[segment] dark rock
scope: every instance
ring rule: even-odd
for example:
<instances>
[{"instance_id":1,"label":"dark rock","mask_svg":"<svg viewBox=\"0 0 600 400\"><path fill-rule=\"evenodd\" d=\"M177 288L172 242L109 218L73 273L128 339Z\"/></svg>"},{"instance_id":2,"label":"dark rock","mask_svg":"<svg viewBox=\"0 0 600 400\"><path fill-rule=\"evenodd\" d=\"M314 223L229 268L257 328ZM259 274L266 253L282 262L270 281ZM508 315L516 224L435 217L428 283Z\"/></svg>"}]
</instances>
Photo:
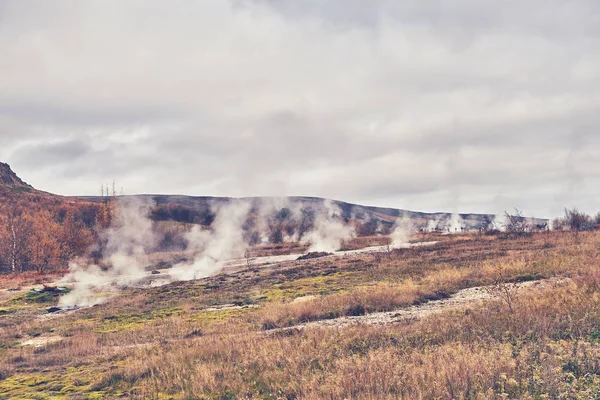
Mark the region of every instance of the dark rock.
<instances>
[{"instance_id":1,"label":"dark rock","mask_svg":"<svg viewBox=\"0 0 600 400\"><path fill-rule=\"evenodd\" d=\"M321 252L310 252L297 258L297 260L305 260L318 258L328 256L332 254L333 253Z\"/></svg>"},{"instance_id":2,"label":"dark rock","mask_svg":"<svg viewBox=\"0 0 600 400\"><path fill-rule=\"evenodd\" d=\"M193 329L191 332L186 335L185 334L185 338L189 339L190 338L203 336L203 332L199 329Z\"/></svg>"},{"instance_id":3,"label":"dark rock","mask_svg":"<svg viewBox=\"0 0 600 400\"><path fill-rule=\"evenodd\" d=\"M52 285L48 284L44 284L42 289L41 292L48 293L55 293L63 291L65 289Z\"/></svg>"}]
</instances>

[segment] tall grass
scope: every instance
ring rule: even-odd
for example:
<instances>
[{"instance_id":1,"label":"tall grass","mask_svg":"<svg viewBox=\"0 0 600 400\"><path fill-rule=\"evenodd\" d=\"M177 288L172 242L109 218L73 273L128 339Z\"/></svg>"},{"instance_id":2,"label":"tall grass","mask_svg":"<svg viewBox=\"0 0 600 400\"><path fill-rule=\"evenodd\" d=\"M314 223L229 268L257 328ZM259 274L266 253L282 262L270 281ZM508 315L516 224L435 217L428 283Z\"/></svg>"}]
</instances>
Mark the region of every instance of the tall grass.
<instances>
[{"instance_id":1,"label":"tall grass","mask_svg":"<svg viewBox=\"0 0 600 400\"><path fill-rule=\"evenodd\" d=\"M598 398L600 383L600 235L589 232L575 237L562 233L540 234L527 238L508 239L463 235L427 248L408 249L385 254L378 262L373 255L358 255L334 260L315 260L278 269L244 273L236 279L211 279L152 289L126 291L102 305L54 318L43 317L43 308L10 299L0 305L11 312L0 317L0 398L70 397L75 398L205 398L342 399L405 398L409 399ZM289 326L304 321L396 309L469 287L491 284L499 279L508 282L545 278L555 276L569 277L569 283L518 292L512 313L500 300L435 314L422 319L385 326L355 326L343 328L310 327L306 329L265 332L264 328ZM204 307L237 299L254 301L258 308L206 312ZM39 347L23 347L18 343L30 337L61 336L61 341ZM264 296L277 285L284 281L289 289L285 296Z\"/></svg>"}]
</instances>

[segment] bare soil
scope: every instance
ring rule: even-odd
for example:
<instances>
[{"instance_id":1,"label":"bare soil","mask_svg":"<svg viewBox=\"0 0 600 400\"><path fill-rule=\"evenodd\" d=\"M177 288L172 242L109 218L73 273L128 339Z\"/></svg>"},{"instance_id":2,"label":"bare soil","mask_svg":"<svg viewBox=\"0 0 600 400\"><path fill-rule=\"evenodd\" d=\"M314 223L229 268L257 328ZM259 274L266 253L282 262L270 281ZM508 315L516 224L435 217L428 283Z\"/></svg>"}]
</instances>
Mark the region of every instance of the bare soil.
<instances>
[{"instance_id":1,"label":"bare soil","mask_svg":"<svg viewBox=\"0 0 600 400\"><path fill-rule=\"evenodd\" d=\"M275 329L268 332L279 332L289 330L301 330L312 327L321 326L339 328L362 324L367 325L385 325L420 319L436 313L480 305L485 301L502 299L492 286L481 286L463 289L446 299L435 300L405 308L384 312L380 312L357 316L345 316L333 319L326 319L304 323L285 328ZM567 284L571 280L563 278L551 278L541 280L518 283L514 284L514 288L520 290L542 290Z\"/></svg>"}]
</instances>

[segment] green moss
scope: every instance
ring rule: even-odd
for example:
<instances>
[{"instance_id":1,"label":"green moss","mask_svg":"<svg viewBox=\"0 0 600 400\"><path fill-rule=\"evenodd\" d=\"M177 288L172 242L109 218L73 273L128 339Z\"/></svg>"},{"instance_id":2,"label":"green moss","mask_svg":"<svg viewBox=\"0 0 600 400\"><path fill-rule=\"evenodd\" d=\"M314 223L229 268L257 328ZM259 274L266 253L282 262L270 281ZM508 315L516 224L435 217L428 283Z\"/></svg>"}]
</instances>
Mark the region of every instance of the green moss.
<instances>
[{"instance_id":1,"label":"green moss","mask_svg":"<svg viewBox=\"0 0 600 400\"><path fill-rule=\"evenodd\" d=\"M189 319L192 321L197 321L220 322L225 321L239 316L248 311L252 309L251 307L242 307L244 308L227 309L223 310L201 311L194 315Z\"/></svg>"},{"instance_id":2,"label":"green moss","mask_svg":"<svg viewBox=\"0 0 600 400\"><path fill-rule=\"evenodd\" d=\"M339 292L347 289L349 278L354 274L347 272L338 272L325 276L318 276L298 279L293 281L276 284L255 296L254 299L260 301L287 301L299 297L310 295L325 295Z\"/></svg>"},{"instance_id":3,"label":"green moss","mask_svg":"<svg viewBox=\"0 0 600 400\"><path fill-rule=\"evenodd\" d=\"M39 398L39 399L54 398L47 395L41 395L41 392L45 392L57 382L61 378L56 374L41 374L20 374L12 376L0 382L0 398L19 398L23 399L28 398Z\"/></svg>"},{"instance_id":4,"label":"green moss","mask_svg":"<svg viewBox=\"0 0 600 400\"><path fill-rule=\"evenodd\" d=\"M24 295L20 295L11 298L11 299L4 301L0 303L0 309L5 310L4 313L0 312L0 316L15 313L21 310L26 309L32 308L32 305L26 303Z\"/></svg>"},{"instance_id":5,"label":"green moss","mask_svg":"<svg viewBox=\"0 0 600 400\"><path fill-rule=\"evenodd\" d=\"M101 400L106 398L106 393L104 392L91 392L93 393L88 393L84 398L87 400Z\"/></svg>"},{"instance_id":6,"label":"green moss","mask_svg":"<svg viewBox=\"0 0 600 400\"><path fill-rule=\"evenodd\" d=\"M105 388L105 390L97 390L96 386L108 372L111 368L95 366L97 365L80 365L76 367L69 367L64 370L51 373L19 373L0 381L0 398L21 399L67 399L74 398L97 399L120 397L123 393L113 388Z\"/></svg>"},{"instance_id":7,"label":"green moss","mask_svg":"<svg viewBox=\"0 0 600 400\"><path fill-rule=\"evenodd\" d=\"M39 303L56 303L59 297L70 292L72 290L65 288L59 291L38 291L32 290L26 293L23 299L28 302Z\"/></svg>"},{"instance_id":8,"label":"green moss","mask_svg":"<svg viewBox=\"0 0 600 400\"><path fill-rule=\"evenodd\" d=\"M70 289L66 288L63 290L55 292L49 291L45 292L32 290L23 294L21 294L1 303L0 302L1 310L5 310L4 312L0 312L0 316L27 309L42 309L57 304L60 297L61 296L70 292Z\"/></svg>"},{"instance_id":9,"label":"green moss","mask_svg":"<svg viewBox=\"0 0 600 400\"><path fill-rule=\"evenodd\" d=\"M14 340L12 341L4 341L0 342L0 354L4 351L6 350L17 346L19 342Z\"/></svg>"},{"instance_id":10,"label":"green moss","mask_svg":"<svg viewBox=\"0 0 600 400\"><path fill-rule=\"evenodd\" d=\"M148 312L138 313L119 314L103 318L100 322L101 326L93 330L99 333L110 333L135 330L140 329L146 324L161 320L168 317L182 315L184 311L179 308L175 308L171 307L162 309L154 310Z\"/></svg>"},{"instance_id":11,"label":"green moss","mask_svg":"<svg viewBox=\"0 0 600 400\"><path fill-rule=\"evenodd\" d=\"M600 327L592 331L589 336L589 340L593 342L600 342Z\"/></svg>"},{"instance_id":12,"label":"green moss","mask_svg":"<svg viewBox=\"0 0 600 400\"><path fill-rule=\"evenodd\" d=\"M0 316L9 314L13 313L17 311L17 309L13 307L0 307Z\"/></svg>"}]
</instances>

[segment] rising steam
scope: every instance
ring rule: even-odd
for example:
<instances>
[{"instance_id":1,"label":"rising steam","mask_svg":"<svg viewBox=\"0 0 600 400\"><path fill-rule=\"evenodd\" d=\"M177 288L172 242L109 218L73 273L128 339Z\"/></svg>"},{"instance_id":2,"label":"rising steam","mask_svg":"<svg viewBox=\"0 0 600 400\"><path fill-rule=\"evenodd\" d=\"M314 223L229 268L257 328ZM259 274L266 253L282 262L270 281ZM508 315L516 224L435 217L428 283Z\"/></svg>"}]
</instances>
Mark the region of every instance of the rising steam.
<instances>
[{"instance_id":1,"label":"rising steam","mask_svg":"<svg viewBox=\"0 0 600 400\"><path fill-rule=\"evenodd\" d=\"M450 233L452 233L461 232L463 228L463 222L461 216L457 213L453 213L448 224L448 229Z\"/></svg>"},{"instance_id":2,"label":"rising steam","mask_svg":"<svg viewBox=\"0 0 600 400\"><path fill-rule=\"evenodd\" d=\"M248 245L244 239L243 225L247 218L250 210L250 203L243 201L233 201L219 208L212 226L212 231L203 231L196 227L186 236L192 247L200 252L191 263L182 263L175 265L169 275L176 280L187 280L203 278L212 275L220 270L224 261L237 257L241 257Z\"/></svg>"},{"instance_id":3,"label":"rising steam","mask_svg":"<svg viewBox=\"0 0 600 400\"><path fill-rule=\"evenodd\" d=\"M394 225L394 228L390 236L391 238L391 245L396 248L401 247L409 243L410 239L414 232L415 227L409 216L405 213L402 218L398 219Z\"/></svg>"},{"instance_id":4,"label":"rising steam","mask_svg":"<svg viewBox=\"0 0 600 400\"><path fill-rule=\"evenodd\" d=\"M301 242L309 245L310 251L320 251L333 252L340 249L342 242L355 236L353 227L343 221L341 209L330 201L324 201L317 209L310 212L311 218L305 218L307 214L299 205L284 204L280 201L262 203L257 207L249 201L231 200L225 204L211 204L211 211L216 215L209 230L197 224L185 234L188 252L193 255L192 260L177 264L166 274L161 274L159 279L153 280L153 284L164 284L174 281L197 279L213 275L221 270L225 262L243 256L250 240L247 230L250 219L255 221L251 228L263 238L268 236L269 230L285 222L287 228L296 226L295 230L287 229L282 241L296 240L301 237ZM59 284L73 287L71 292L61 298L60 306L88 306L100 303L113 292L122 287L150 283L150 276L147 270L150 264L148 254L155 250L156 244L160 242L149 216L153 203L133 197L123 197L116 201L115 214L110 227L101 234L99 249L103 259L96 264L87 259L73 260L69 266L70 271ZM302 231L306 221L310 221L306 232ZM256 214L251 218L252 211Z\"/></svg>"},{"instance_id":5,"label":"rising steam","mask_svg":"<svg viewBox=\"0 0 600 400\"><path fill-rule=\"evenodd\" d=\"M323 202L323 207L317 211L317 216L312 230L302 238L302 243L309 244L309 252L333 252L339 250L344 240L348 240L355 237L355 231L351 226L344 223L341 217L342 213L338 206L334 204L329 200Z\"/></svg>"},{"instance_id":6,"label":"rising steam","mask_svg":"<svg viewBox=\"0 0 600 400\"><path fill-rule=\"evenodd\" d=\"M87 306L97 304L103 301L104 297L99 294L113 291L118 287L140 280L146 275L144 267L147 263L147 254L155 246L156 240L152 227L152 222L147 218L153 203L135 198L124 197L117 200L116 212L110 226L101 236L103 258L103 262L98 265L79 260L72 261L69 266L70 272L62 279L61 284L74 284L71 292L61 298L61 306Z\"/></svg>"}]
</instances>

